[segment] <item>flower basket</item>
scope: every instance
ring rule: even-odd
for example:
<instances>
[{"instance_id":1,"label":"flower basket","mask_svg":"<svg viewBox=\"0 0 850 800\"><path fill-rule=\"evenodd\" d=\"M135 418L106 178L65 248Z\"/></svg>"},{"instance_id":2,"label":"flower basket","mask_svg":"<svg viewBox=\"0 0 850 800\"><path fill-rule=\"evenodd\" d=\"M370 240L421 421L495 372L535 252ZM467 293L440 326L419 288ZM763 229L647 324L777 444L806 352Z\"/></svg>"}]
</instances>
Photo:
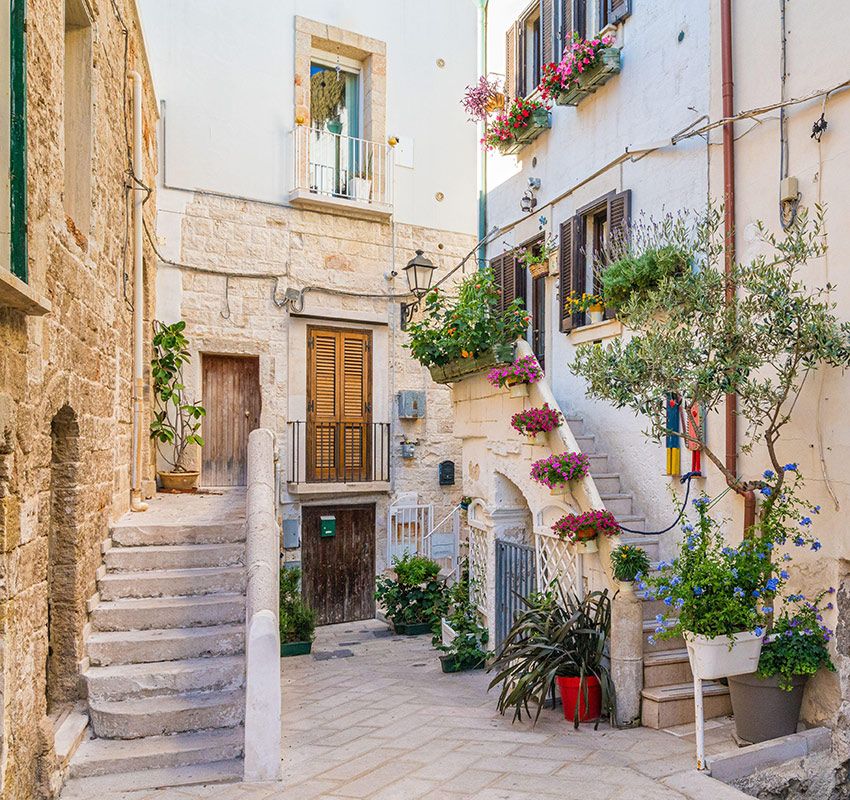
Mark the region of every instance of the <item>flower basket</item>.
<instances>
[{"instance_id":1,"label":"flower basket","mask_svg":"<svg viewBox=\"0 0 850 800\"><path fill-rule=\"evenodd\" d=\"M542 134L546 130L551 128L551 113L545 108L541 107L534 110L531 115L531 121L523 128L519 129L512 140L508 140L499 144L497 149L504 155L511 155L519 152Z\"/></svg>"},{"instance_id":2,"label":"flower basket","mask_svg":"<svg viewBox=\"0 0 850 800\"><path fill-rule=\"evenodd\" d=\"M549 264L548 259L545 261L532 264L529 268L529 272L533 279L534 278L543 277L549 275Z\"/></svg>"},{"instance_id":3,"label":"flower basket","mask_svg":"<svg viewBox=\"0 0 850 800\"><path fill-rule=\"evenodd\" d=\"M538 433L527 435L527 439L530 445L535 446L542 446L546 445L547 441L545 432L538 432Z\"/></svg>"},{"instance_id":4,"label":"flower basket","mask_svg":"<svg viewBox=\"0 0 850 800\"><path fill-rule=\"evenodd\" d=\"M731 636L726 635L707 637L686 631L684 635L691 667L694 676L704 680L753 673L757 669L762 647L762 636L750 631L737 632Z\"/></svg>"},{"instance_id":5,"label":"flower basket","mask_svg":"<svg viewBox=\"0 0 850 800\"><path fill-rule=\"evenodd\" d=\"M499 364L508 363L512 360L513 345L503 345L483 352L474 357L455 360L442 365L430 365L429 369L432 379L435 383L446 384L453 383L488 369Z\"/></svg>"},{"instance_id":6,"label":"flower basket","mask_svg":"<svg viewBox=\"0 0 850 800\"><path fill-rule=\"evenodd\" d=\"M598 63L577 78L578 85L569 89L555 94L556 105L576 106L621 71L621 48L607 47L600 54Z\"/></svg>"}]
</instances>

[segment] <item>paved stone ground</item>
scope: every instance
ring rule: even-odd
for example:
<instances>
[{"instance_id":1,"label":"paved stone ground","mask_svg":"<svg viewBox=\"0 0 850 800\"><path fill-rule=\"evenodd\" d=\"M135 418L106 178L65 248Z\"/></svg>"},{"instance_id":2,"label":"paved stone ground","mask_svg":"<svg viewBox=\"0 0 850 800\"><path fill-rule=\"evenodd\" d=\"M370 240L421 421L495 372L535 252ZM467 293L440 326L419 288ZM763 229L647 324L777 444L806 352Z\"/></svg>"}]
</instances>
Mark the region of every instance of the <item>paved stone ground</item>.
<instances>
[{"instance_id":1,"label":"paved stone ground","mask_svg":"<svg viewBox=\"0 0 850 800\"><path fill-rule=\"evenodd\" d=\"M730 800L747 796L693 771L693 737L691 731L614 730L606 726L583 726L576 732L558 710L545 710L537 726L514 722L495 713L495 696L486 692L488 678L483 672L443 675L428 637L395 637L380 623L370 621L319 628L313 656L283 659L283 785L231 784L174 788L120 795L121 800L233 800L364 798L371 800L537 800L548 798L567 800L676 800L683 798ZM709 753L729 749L729 727L715 722L707 733Z\"/></svg>"}]
</instances>

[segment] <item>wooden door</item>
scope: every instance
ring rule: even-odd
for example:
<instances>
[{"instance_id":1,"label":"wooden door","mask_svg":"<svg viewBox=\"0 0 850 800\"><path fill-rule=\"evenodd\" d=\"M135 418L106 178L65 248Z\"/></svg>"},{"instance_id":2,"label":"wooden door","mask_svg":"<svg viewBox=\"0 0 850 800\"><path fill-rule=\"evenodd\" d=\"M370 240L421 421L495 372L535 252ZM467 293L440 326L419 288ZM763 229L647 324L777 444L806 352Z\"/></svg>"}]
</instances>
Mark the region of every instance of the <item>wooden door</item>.
<instances>
[{"instance_id":1,"label":"wooden door","mask_svg":"<svg viewBox=\"0 0 850 800\"><path fill-rule=\"evenodd\" d=\"M373 618L375 614L375 504L351 506L303 506L302 511L302 591L305 603L316 612L318 624L331 624ZM335 532L334 536L322 536L320 523L323 516L335 518Z\"/></svg>"},{"instance_id":2,"label":"wooden door","mask_svg":"<svg viewBox=\"0 0 850 800\"><path fill-rule=\"evenodd\" d=\"M307 443L308 481L365 481L371 479L371 332L341 329L320 329L310 326L308 330Z\"/></svg>"},{"instance_id":3,"label":"wooden door","mask_svg":"<svg viewBox=\"0 0 850 800\"><path fill-rule=\"evenodd\" d=\"M204 440L201 481L204 486L243 486L247 484L247 456L248 434L259 426L261 403L259 376L259 359L254 357L202 354L203 386L203 405L207 411L202 430Z\"/></svg>"}]
</instances>

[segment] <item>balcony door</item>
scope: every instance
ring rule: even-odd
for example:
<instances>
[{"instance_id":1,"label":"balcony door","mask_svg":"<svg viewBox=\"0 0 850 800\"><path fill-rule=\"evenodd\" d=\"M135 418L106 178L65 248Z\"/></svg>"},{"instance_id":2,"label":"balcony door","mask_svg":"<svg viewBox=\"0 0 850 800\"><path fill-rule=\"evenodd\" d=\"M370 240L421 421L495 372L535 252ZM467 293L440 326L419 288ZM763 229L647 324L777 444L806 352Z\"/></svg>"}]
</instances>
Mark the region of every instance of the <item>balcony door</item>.
<instances>
[{"instance_id":1,"label":"balcony door","mask_svg":"<svg viewBox=\"0 0 850 800\"><path fill-rule=\"evenodd\" d=\"M309 326L308 331L307 421L307 461L308 481L371 481L372 419L371 374L371 331L329 328L325 329Z\"/></svg>"}]
</instances>

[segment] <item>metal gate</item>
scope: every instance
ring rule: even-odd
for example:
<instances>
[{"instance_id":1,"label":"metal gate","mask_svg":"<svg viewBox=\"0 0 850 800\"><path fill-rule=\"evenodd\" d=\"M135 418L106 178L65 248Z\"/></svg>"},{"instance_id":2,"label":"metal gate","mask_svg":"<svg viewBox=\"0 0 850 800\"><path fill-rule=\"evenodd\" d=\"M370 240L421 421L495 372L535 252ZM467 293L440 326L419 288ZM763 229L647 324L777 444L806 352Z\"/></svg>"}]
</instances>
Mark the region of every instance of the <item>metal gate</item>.
<instances>
[{"instance_id":1,"label":"metal gate","mask_svg":"<svg viewBox=\"0 0 850 800\"><path fill-rule=\"evenodd\" d=\"M496 600L495 617L496 649L500 647L513 623L517 612L523 608L522 600L536 589L535 551L533 547L518 544L504 540L496 539Z\"/></svg>"}]
</instances>

